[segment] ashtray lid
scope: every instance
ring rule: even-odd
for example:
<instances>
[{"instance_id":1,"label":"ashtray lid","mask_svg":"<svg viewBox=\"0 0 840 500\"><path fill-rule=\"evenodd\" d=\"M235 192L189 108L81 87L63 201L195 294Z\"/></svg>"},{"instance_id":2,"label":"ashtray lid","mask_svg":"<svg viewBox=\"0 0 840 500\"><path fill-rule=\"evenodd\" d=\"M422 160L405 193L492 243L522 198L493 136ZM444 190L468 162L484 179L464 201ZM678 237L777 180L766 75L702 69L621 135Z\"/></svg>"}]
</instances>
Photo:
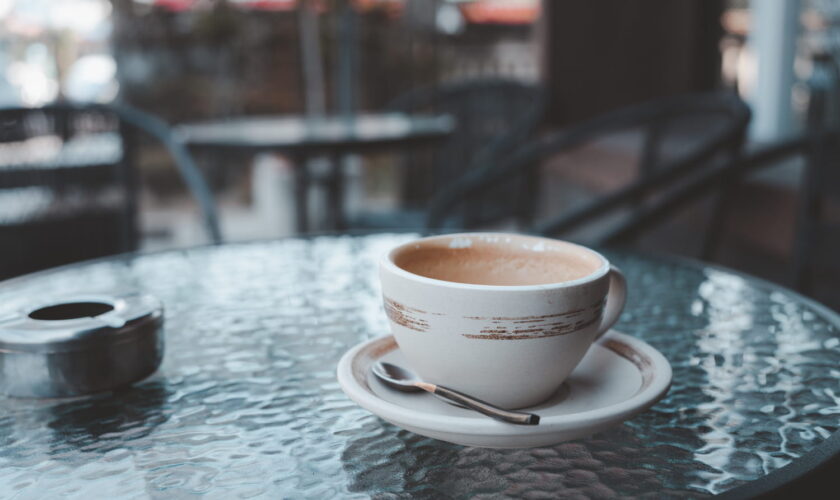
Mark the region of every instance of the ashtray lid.
<instances>
[{"instance_id":1,"label":"ashtray lid","mask_svg":"<svg viewBox=\"0 0 840 500\"><path fill-rule=\"evenodd\" d=\"M163 308L160 301L151 295L133 292L99 293L55 296L40 301L27 308L0 317L0 350L7 353L22 352L59 352L81 350L109 343L128 341L145 334L150 330L136 327L149 321L162 321Z\"/></svg>"}]
</instances>

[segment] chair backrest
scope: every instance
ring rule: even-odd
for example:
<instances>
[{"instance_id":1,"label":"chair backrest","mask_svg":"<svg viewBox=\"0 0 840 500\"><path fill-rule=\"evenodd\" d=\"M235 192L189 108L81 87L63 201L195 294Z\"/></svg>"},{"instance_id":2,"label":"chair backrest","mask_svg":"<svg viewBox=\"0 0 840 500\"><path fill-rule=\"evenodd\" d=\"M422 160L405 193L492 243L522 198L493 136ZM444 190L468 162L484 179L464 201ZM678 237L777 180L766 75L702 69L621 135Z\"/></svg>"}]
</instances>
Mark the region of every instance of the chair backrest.
<instances>
[{"instance_id":1,"label":"chair backrest","mask_svg":"<svg viewBox=\"0 0 840 500\"><path fill-rule=\"evenodd\" d=\"M530 135L542 119L544 96L539 86L509 79L479 79L431 86L410 91L391 102L388 109L409 113L445 113L454 117L457 125L453 134L441 144L423 151L411 151L405 160L403 200L410 207L424 206L444 186L448 185L470 170L506 154Z\"/></svg>"},{"instance_id":2,"label":"chair backrest","mask_svg":"<svg viewBox=\"0 0 840 500\"><path fill-rule=\"evenodd\" d=\"M833 194L826 186L836 185L838 180L837 166L840 162L840 129L825 129L807 132L744 154L740 157L729 162L704 171L637 213L623 224L604 236L600 243L607 245L625 245L672 215L683 207L726 186L736 185L754 173L796 160L805 168L797 199L797 212L793 243L791 249L788 284L805 293L813 293L813 273L818 266L824 274L829 270L826 264L833 264L838 250L840 224L831 224L824 220L821 208L825 199ZM768 227L772 227L776 220L767 220ZM837 281L833 278L827 277L831 284Z\"/></svg>"},{"instance_id":3,"label":"chair backrest","mask_svg":"<svg viewBox=\"0 0 840 500\"><path fill-rule=\"evenodd\" d=\"M119 119L114 112L102 109L75 109L60 104L41 108L0 108L0 278L74 261L131 250L136 242L136 198L132 195L134 178L124 166L124 153Z\"/></svg>"},{"instance_id":4,"label":"chair backrest","mask_svg":"<svg viewBox=\"0 0 840 500\"><path fill-rule=\"evenodd\" d=\"M133 108L121 105L57 103L39 108L0 108L0 278L75 261L134 250L138 247L137 205L138 185L130 154L134 130L139 129L152 135L172 153L177 168L202 206L210 239L219 242L220 236L212 195L188 153L171 136L165 123Z\"/></svg>"},{"instance_id":5,"label":"chair backrest","mask_svg":"<svg viewBox=\"0 0 840 500\"><path fill-rule=\"evenodd\" d=\"M222 237L215 200L211 190L204 177L187 148L183 143L177 140L168 124L155 116L125 104L115 104L106 106L118 115L123 124L137 129L158 140L170 155L187 189L195 199L201 209L204 225L209 238L212 242L217 244L222 242Z\"/></svg>"},{"instance_id":6,"label":"chair backrest","mask_svg":"<svg viewBox=\"0 0 840 500\"><path fill-rule=\"evenodd\" d=\"M637 174L629 176L631 180L603 195L577 206L565 207L560 215L535 224L530 218L525 220L526 230L549 235L563 235L627 206L638 207L656 190L689 177L715 163L729 160L739 155L750 114L748 107L736 96L726 93L713 93L670 97L617 110L565 129L550 133L523 145L498 164L473 170L441 192L432 203L427 214L427 229L442 228L449 217L461 214L455 209L458 205L499 185L510 183L519 176L532 177L548 160L600 139L611 137L611 147L621 149L628 141L638 145L636 155L619 155L619 174L637 166ZM532 190L527 199L537 199L539 184L531 181ZM498 215L503 216L516 215L512 209ZM505 199L496 199L496 205L505 205Z\"/></svg>"}]
</instances>

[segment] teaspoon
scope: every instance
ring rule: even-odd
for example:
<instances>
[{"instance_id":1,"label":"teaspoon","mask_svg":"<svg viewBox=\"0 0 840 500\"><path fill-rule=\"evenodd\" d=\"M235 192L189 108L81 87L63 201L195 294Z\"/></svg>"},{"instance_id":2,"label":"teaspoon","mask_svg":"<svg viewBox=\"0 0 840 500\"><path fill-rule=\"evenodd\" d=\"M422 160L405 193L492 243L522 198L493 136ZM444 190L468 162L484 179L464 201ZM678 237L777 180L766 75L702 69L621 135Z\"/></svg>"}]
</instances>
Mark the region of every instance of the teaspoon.
<instances>
[{"instance_id":1,"label":"teaspoon","mask_svg":"<svg viewBox=\"0 0 840 500\"><path fill-rule=\"evenodd\" d=\"M408 392L426 391L454 402L496 419L511 423L523 425L538 425L540 418L537 414L504 410L486 402L442 386L421 381L413 372L399 366L385 362L378 362L372 365L372 371L377 378L388 386L397 390Z\"/></svg>"}]
</instances>

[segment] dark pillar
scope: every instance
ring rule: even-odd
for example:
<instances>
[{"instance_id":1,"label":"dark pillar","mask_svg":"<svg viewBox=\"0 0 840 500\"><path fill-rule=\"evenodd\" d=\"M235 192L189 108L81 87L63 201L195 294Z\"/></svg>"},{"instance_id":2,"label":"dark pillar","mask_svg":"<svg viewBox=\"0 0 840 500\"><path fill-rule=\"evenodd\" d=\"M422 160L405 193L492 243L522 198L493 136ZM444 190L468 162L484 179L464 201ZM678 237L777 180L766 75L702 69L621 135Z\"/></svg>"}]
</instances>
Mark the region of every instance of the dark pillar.
<instances>
[{"instance_id":1,"label":"dark pillar","mask_svg":"<svg viewBox=\"0 0 840 500\"><path fill-rule=\"evenodd\" d=\"M714 89L718 86L720 69L719 41L722 34L720 19L723 8L723 0L594 0L586 2L543 0L544 29L543 78L549 93L548 121L553 125L567 124L625 105L665 95Z\"/></svg>"}]
</instances>

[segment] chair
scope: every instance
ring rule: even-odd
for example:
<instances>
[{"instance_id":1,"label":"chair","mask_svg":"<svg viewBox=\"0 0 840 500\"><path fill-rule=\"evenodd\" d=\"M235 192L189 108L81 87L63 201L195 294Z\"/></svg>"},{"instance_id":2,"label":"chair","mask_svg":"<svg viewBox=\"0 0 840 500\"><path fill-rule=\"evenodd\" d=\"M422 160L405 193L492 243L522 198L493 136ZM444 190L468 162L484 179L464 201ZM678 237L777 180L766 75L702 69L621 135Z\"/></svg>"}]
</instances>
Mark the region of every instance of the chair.
<instances>
[{"instance_id":1,"label":"chair","mask_svg":"<svg viewBox=\"0 0 840 500\"><path fill-rule=\"evenodd\" d=\"M427 215L426 229L446 228L458 214L455 208L476 196L480 196L497 186L512 182L518 176L533 176L543 162L610 134L631 133L639 137L638 169L635 179L625 185L580 206L568 209L558 217L536 223L532 219L519 217L514 207L494 219L487 219L484 223L498 223L505 218L519 219L519 226L528 231L549 235L565 235L590 223L608 217L615 218L621 208L629 208L631 213L639 214L660 195L659 191L673 184L686 181L714 165L734 161L740 153L750 113L746 105L735 96L727 93L713 93L670 97L617 110L529 142L497 164L474 170L445 188L432 202ZM702 254L710 254L716 236L715 230L707 232ZM605 235L595 239L594 244L608 242L612 233L622 230L623 224L620 220L618 225L607 230ZM722 210L717 209L713 216L712 229L718 225ZM455 225L474 227L457 221ZM497 200L496 205L511 205Z\"/></svg>"},{"instance_id":2,"label":"chair","mask_svg":"<svg viewBox=\"0 0 840 500\"><path fill-rule=\"evenodd\" d=\"M806 127L811 138L805 153L808 157L799 199L797 219L797 234L795 243L792 276L794 287L805 293L814 294L813 263L823 257L828 257L822 260L834 261L833 256L840 252L840 224L831 223L826 213L830 211L830 206L840 202L840 127L840 65L831 53L819 52L812 56L813 69L807 84L809 93L808 106L806 112ZM835 303L840 303L840 295L833 298ZM822 251L824 255L818 255L817 249Z\"/></svg>"},{"instance_id":3,"label":"chair","mask_svg":"<svg viewBox=\"0 0 840 500\"><path fill-rule=\"evenodd\" d=\"M39 108L0 108L0 279L66 263L137 249L139 240L137 216L137 178L131 163L134 131L142 131L159 141L168 150L188 188L201 205L205 227L212 242L220 242L221 238L213 197L200 172L183 146L173 140L166 124L159 119L126 105L58 103Z\"/></svg>"},{"instance_id":4,"label":"chair","mask_svg":"<svg viewBox=\"0 0 840 500\"><path fill-rule=\"evenodd\" d=\"M660 223L680 208L714 192L720 185L741 182L753 173L771 168L787 161L800 160L805 169L799 189L795 234L788 273L790 284L803 293L813 294L814 271L819 267L823 273L831 271L822 264L833 262L840 245L840 225L826 220L822 208L829 197L836 194L830 190L840 182L840 174L836 167L840 158L840 130L821 130L799 135L745 154L739 159L706 171L688 183L677 188L653 205L646 208L602 240L604 245L627 245L646 231ZM769 226L775 221L767 220Z\"/></svg>"},{"instance_id":5,"label":"chair","mask_svg":"<svg viewBox=\"0 0 840 500\"><path fill-rule=\"evenodd\" d=\"M680 209L726 186L731 190L750 176L785 163L796 162L802 165L802 174L797 196L796 219L789 263L784 281L797 290L810 296L821 295L821 291L816 289L819 284L827 284L833 296L823 294L820 298L835 304L840 303L834 284L837 277L829 273L837 273L836 256L840 251L840 221L832 221L827 215L827 205L832 201L836 204L840 194L837 188L840 184L840 129L824 127L815 123L813 128L806 132L744 154L728 163L707 170L670 192L655 203L645 208L603 237L600 243L604 245L628 245L647 231L661 223ZM815 279L819 268L822 283ZM767 220L768 228L776 222Z\"/></svg>"},{"instance_id":6,"label":"chair","mask_svg":"<svg viewBox=\"0 0 840 500\"><path fill-rule=\"evenodd\" d=\"M442 189L466 173L506 154L532 134L542 118L544 99L543 92L538 86L508 79L479 79L419 88L397 97L388 107L390 111L409 113L439 113L453 116L457 124L455 132L441 144L418 151L414 150L402 158L401 165L403 183L400 189L401 210L381 215L363 214L354 221L353 226L367 228L422 228L427 203ZM520 196L525 186L506 186L505 193L515 193ZM468 208L480 205L478 198Z\"/></svg>"}]
</instances>

